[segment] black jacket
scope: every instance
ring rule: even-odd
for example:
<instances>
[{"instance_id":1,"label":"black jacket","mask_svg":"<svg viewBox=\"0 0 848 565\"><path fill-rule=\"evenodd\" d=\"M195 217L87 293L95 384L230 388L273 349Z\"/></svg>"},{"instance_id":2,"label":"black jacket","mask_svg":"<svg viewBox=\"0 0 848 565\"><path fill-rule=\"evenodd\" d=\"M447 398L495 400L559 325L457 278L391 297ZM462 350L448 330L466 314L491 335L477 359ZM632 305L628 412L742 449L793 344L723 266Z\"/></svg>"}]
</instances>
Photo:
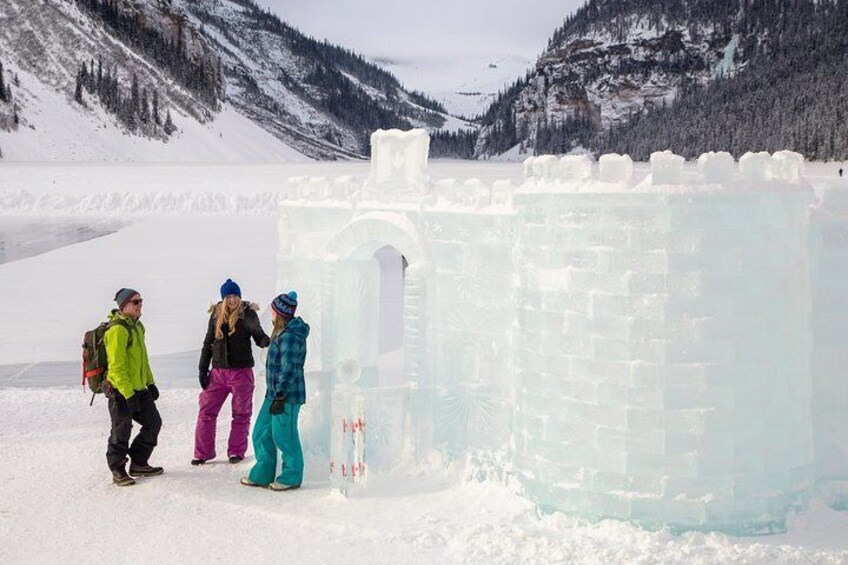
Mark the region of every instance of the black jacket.
<instances>
[{"instance_id":1,"label":"black jacket","mask_svg":"<svg viewBox=\"0 0 848 565\"><path fill-rule=\"evenodd\" d=\"M227 321L222 324L223 339L215 339L216 313L221 304L220 302L212 308L206 336L204 340L199 363L199 371L204 374L209 370L210 359L213 368L239 368L254 367L254 362L250 340L252 337L257 346L265 348L270 344L270 337L266 335L261 326L256 312L258 306L249 302L242 302L242 308L238 316L234 333L230 336Z\"/></svg>"}]
</instances>

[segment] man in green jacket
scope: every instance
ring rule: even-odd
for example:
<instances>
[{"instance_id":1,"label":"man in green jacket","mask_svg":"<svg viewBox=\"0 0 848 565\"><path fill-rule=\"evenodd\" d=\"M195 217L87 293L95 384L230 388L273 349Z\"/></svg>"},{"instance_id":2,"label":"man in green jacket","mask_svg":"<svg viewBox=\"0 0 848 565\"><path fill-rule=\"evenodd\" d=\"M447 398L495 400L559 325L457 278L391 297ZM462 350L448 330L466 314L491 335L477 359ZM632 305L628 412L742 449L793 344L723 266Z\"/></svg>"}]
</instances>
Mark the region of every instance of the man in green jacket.
<instances>
[{"instance_id":1,"label":"man in green jacket","mask_svg":"<svg viewBox=\"0 0 848 565\"><path fill-rule=\"evenodd\" d=\"M124 288L117 292L115 298L118 308L112 310L109 318L112 323L104 336L108 367L106 393L109 399L108 406L111 419L111 434L108 441L107 460L115 485L124 486L135 484L134 476L155 476L163 473L163 467L151 467L148 460L157 442L162 421L155 403L159 396L149 364L144 338L145 330L140 320L143 300L136 290ZM129 445L133 419L142 427L130 446ZM126 468L127 458L131 461L128 475Z\"/></svg>"}]
</instances>

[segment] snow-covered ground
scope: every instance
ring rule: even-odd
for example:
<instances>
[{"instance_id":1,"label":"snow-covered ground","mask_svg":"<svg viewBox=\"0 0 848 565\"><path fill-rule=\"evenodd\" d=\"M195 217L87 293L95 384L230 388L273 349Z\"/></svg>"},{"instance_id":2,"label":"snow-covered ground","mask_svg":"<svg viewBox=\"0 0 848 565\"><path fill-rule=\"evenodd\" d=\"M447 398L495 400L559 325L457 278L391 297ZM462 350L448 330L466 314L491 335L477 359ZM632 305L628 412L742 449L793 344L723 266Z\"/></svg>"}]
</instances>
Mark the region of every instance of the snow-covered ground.
<instances>
[{"instance_id":1,"label":"snow-covered ground","mask_svg":"<svg viewBox=\"0 0 848 565\"><path fill-rule=\"evenodd\" d=\"M792 517L788 534L756 538L734 538L718 534L650 532L616 521L589 524L560 515L539 516L509 481L479 480L480 471L462 459L447 463L436 458L390 477L371 477L368 488L347 498L331 493L324 464L308 456L305 489L287 494L253 490L237 485L251 461L235 466L222 462L199 468L190 467L197 393L196 362L210 301L217 300L220 283L229 276L239 281L245 297L267 307L276 285L276 199L287 176L368 176L366 163L266 165L54 165L1 162L0 167L0 389L0 449L6 460L0 467L0 563L38 563L62 560L71 563L184 563L223 561L322 563L806 563L848 563L848 515L816 502L807 513ZM166 474L128 489L113 488L104 460L108 418L102 398L92 408L79 385L79 339L109 311L117 287L137 287L145 297L144 318L153 368L163 394L159 404L165 424L152 462L166 466ZM435 161L429 168L434 181L448 177L521 180L520 164ZM838 164L811 164L806 174L817 188L837 179ZM226 440L227 409L220 416L219 442ZM648 172L639 164L636 176Z\"/></svg>"}]
</instances>

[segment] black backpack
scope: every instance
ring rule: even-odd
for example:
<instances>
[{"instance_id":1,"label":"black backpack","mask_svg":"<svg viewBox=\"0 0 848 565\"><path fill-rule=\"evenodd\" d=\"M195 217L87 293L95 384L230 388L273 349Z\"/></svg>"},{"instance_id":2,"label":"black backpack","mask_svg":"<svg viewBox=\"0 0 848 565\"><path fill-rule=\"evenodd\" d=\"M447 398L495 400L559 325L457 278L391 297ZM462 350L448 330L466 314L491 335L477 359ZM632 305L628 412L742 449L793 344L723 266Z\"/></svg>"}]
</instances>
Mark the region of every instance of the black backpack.
<instances>
[{"instance_id":1,"label":"black backpack","mask_svg":"<svg viewBox=\"0 0 848 565\"><path fill-rule=\"evenodd\" d=\"M86 381L93 394L90 405L92 405L96 394L103 393L107 384L106 377L108 373L107 357L104 339L106 331L116 325L123 325L129 332L127 347L132 344L133 334L130 327L124 320L115 319L103 323L85 333L82 345L82 384L85 388Z\"/></svg>"}]
</instances>

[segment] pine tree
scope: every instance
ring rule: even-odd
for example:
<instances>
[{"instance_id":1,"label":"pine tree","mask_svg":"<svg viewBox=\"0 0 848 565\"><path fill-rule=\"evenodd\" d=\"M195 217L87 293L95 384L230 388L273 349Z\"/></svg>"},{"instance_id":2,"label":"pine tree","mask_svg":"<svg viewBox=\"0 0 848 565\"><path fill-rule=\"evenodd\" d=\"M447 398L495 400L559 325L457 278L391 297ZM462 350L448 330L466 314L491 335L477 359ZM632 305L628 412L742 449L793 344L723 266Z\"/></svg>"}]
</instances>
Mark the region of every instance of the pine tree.
<instances>
[{"instance_id":1,"label":"pine tree","mask_svg":"<svg viewBox=\"0 0 848 565\"><path fill-rule=\"evenodd\" d=\"M0 62L0 100L7 101L6 92L4 73L2 62Z\"/></svg>"},{"instance_id":2,"label":"pine tree","mask_svg":"<svg viewBox=\"0 0 848 565\"><path fill-rule=\"evenodd\" d=\"M142 91L141 104L141 110L140 117L143 124L149 123L150 119L150 105L149 103L147 90L145 87Z\"/></svg>"},{"instance_id":3,"label":"pine tree","mask_svg":"<svg viewBox=\"0 0 848 565\"><path fill-rule=\"evenodd\" d=\"M163 128L166 134L170 136L177 129L174 125L171 117L170 110L168 110L166 115L166 119Z\"/></svg>"},{"instance_id":4,"label":"pine tree","mask_svg":"<svg viewBox=\"0 0 848 565\"><path fill-rule=\"evenodd\" d=\"M76 79L74 99L77 103L82 104L83 100L82 96L83 84L81 76L81 73L78 73Z\"/></svg>"},{"instance_id":5,"label":"pine tree","mask_svg":"<svg viewBox=\"0 0 848 565\"><path fill-rule=\"evenodd\" d=\"M140 108L140 98L139 85L137 75L133 72L131 85L130 108L130 114L134 117L139 114Z\"/></svg>"},{"instance_id":6,"label":"pine tree","mask_svg":"<svg viewBox=\"0 0 848 565\"><path fill-rule=\"evenodd\" d=\"M154 90L153 95L152 114L153 120L156 126L161 125L161 119L159 109L159 99L158 90Z\"/></svg>"}]
</instances>

